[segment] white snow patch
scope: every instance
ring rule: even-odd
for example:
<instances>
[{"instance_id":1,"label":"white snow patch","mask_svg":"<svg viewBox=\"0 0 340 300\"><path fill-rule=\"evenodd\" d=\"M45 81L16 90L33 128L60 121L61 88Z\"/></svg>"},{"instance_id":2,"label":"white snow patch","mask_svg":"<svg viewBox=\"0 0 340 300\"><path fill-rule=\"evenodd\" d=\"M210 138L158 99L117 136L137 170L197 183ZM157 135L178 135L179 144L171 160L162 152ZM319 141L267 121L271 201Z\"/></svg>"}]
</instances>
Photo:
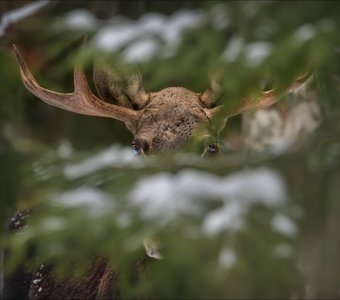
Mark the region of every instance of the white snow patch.
<instances>
[{"instance_id":1,"label":"white snow patch","mask_svg":"<svg viewBox=\"0 0 340 300\"><path fill-rule=\"evenodd\" d=\"M267 42L252 42L254 43L247 44L245 48L245 51L248 63L251 67L254 67L259 65L272 53L273 47L271 43Z\"/></svg>"},{"instance_id":2,"label":"white snow patch","mask_svg":"<svg viewBox=\"0 0 340 300\"><path fill-rule=\"evenodd\" d=\"M251 113L244 116L244 126L243 131L245 143L249 149L260 151L264 149L271 149L275 144L275 147L278 146L278 153L280 148L284 151L284 150L289 148L290 144L288 141L283 140L284 123L278 111L270 109L268 110L259 110Z\"/></svg>"},{"instance_id":3,"label":"white snow patch","mask_svg":"<svg viewBox=\"0 0 340 300\"><path fill-rule=\"evenodd\" d=\"M237 36L238 37L233 37L229 42L226 48L222 54L222 59L224 59L231 62L235 61L235 60L240 54L244 45L244 41L241 37Z\"/></svg>"},{"instance_id":4,"label":"white snow patch","mask_svg":"<svg viewBox=\"0 0 340 300\"><path fill-rule=\"evenodd\" d=\"M237 255L234 250L234 249L227 247L222 249L221 250L221 251L218 259L221 266L225 269L229 269L233 267L237 261Z\"/></svg>"},{"instance_id":5,"label":"white snow patch","mask_svg":"<svg viewBox=\"0 0 340 300\"><path fill-rule=\"evenodd\" d=\"M292 219L285 215L281 213L276 213L272 219L271 225L274 230L280 233L289 237L293 237L297 235L298 233L298 228L297 226Z\"/></svg>"},{"instance_id":6,"label":"white snow patch","mask_svg":"<svg viewBox=\"0 0 340 300\"><path fill-rule=\"evenodd\" d=\"M151 12L152 13L147 13L141 16L139 20L138 21L138 30L143 33L154 34L161 34L165 25L167 21L167 17L161 13Z\"/></svg>"},{"instance_id":7,"label":"white snow patch","mask_svg":"<svg viewBox=\"0 0 340 300\"><path fill-rule=\"evenodd\" d=\"M317 33L317 32L315 28L312 24L305 24L298 28L294 35L297 40L301 42L305 42L309 40L314 37Z\"/></svg>"},{"instance_id":8,"label":"white snow patch","mask_svg":"<svg viewBox=\"0 0 340 300\"><path fill-rule=\"evenodd\" d=\"M320 107L316 101L303 101L299 100L294 106L290 108L285 121L278 111L279 110L271 109L260 110L243 115L243 133L245 143L250 150L261 151L266 150L279 155L292 149L293 146L299 145L308 140L315 131L320 125L322 121L322 115ZM305 95L303 90L306 85L306 82L299 88L293 92L305 98L309 95Z\"/></svg>"},{"instance_id":9,"label":"white snow patch","mask_svg":"<svg viewBox=\"0 0 340 300\"><path fill-rule=\"evenodd\" d=\"M98 171L104 168L112 166L137 165L140 160L137 156L135 156L130 148L123 148L117 145L114 145L106 149L91 157L81 162L66 165L64 169L64 174L67 179L75 179L80 177L85 176Z\"/></svg>"},{"instance_id":10,"label":"white snow patch","mask_svg":"<svg viewBox=\"0 0 340 300\"><path fill-rule=\"evenodd\" d=\"M128 47L123 53L123 55L128 62L136 62L147 61L149 60L156 55L160 47L159 43L155 42L157 41L153 39L143 39L145 40L140 40L135 42L128 46Z\"/></svg>"},{"instance_id":11,"label":"white snow patch","mask_svg":"<svg viewBox=\"0 0 340 300\"><path fill-rule=\"evenodd\" d=\"M242 217L253 204L261 203L270 207L275 207L283 204L286 198L286 194L284 184L280 175L276 172L267 168L258 168L253 170L240 171L224 177L215 176L205 172L200 172L192 170L185 170L175 175L163 173L141 179L136 185L129 195L130 202L134 205L138 207L142 218L149 219L154 219L162 223L165 223L170 221L180 214L196 215L203 211L207 201L216 200L222 201L221 207L208 213L203 220L202 225L203 232L209 235L215 235L227 228L237 230L241 228L243 223Z\"/></svg>"},{"instance_id":12,"label":"white snow patch","mask_svg":"<svg viewBox=\"0 0 340 300\"><path fill-rule=\"evenodd\" d=\"M111 52L118 51L122 47L137 37L139 32L131 22L128 23L114 26L110 26L104 27L98 31L94 37L93 42L95 46L104 51Z\"/></svg>"},{"instance_id":13,"label":"white snow patch","mask_svg":"<svg viewBox=\"0 0 340 300\"><path fill-rule=\"evenodd\" d=\"M159 13L149 13L142 16L136 21L132 20L123 20L117 16L111 20L111 24L104 27L97 32L92 41L93 45L103 51L112 52L120 50L124 47L129 47L123 52L123 57L130 61L137 61L148 60L161 50L164 50L163 55L167 55L175 53L175 52L184 32L189 29L197 28L205 24L205 15L199 10L188 10L182 9L170 16L166 16ZM161 41L165 41L165 47L161 47Z\"/></svg>"},{"instance_id":14,"label":"white snow patch","mask_svg":"<svg viewBox=\"0 0 340 300\"><path fill-rule=\"evenodd\" d=\"M314 132L317 128L321 124L322 118L321 110L319 106L316 102L310 102L304 101L306 102L301 102L296 105L290 112L287 119L286 126L284 130L284 136L288 137L294 141L308 137Z\"/></svg>"},{"instance_id":15,"label":"white snow patch","mask_svg":"<svg viewBox=\"0 0 340 300\"><path fill-rule=\"evenodd\" d=\"M40 1L35 1L24 6L19 8L8 11L3 14L1 18L0 25L0 37L4 35L7 27L14 23L15 23L35 13L50 2L49 0L44 0Z\"/></svg>"},{"instance_id":16,"label":"white snow patch","mask_svg":"<svg viewBox=\"0 0 340 300\"><path fill-rule=\"evenodd\" d=\"M104 211L108 209L114 209L114 202L111 195L105 193L99 190L92 188L86 187L82 187L75 190L64 192L54 195L52 200L53 204L64 207L68 208L79 207L86 207L95 210L100 211Z\"/></svg>"},{"instance_id":17,"label":"white snow patch","mask_svg":"<svg viewBox=\"0 0 340 300\"><path fill-rule=\"evenodd\" d=\"M204 219L203 224L203 231L206 235L210 235L212 236L216 235L225 229L235 230L240 230L243 226L243 222L242 215L246 212L246 208L235 200L230 202L226 204L221 208L213 211L207 214Z\"/></svg>"},{"instance_id":18,"label":"white snow patch","mask_svg":"<svg viewBox=\"0 0 340 300\"><path fill-rule=\"evenodd\" d=\"M191 29L197 28L204 25L204 17L203 13L199 10L193 10L183 9L176 12L171 16L167 20L167 21L164 25L164 31L162 32L162 36L168 44L172 44L176 45L180 42L181 36L186 30Z\"/></svg>"},{"instance_id":19,"label":"white snow patch","mask_svg":"<svg viewBox=\"0 0 340 300\"><path fill-rule=\"evenodd\" d=\"M67 159L71 157L73 153L73 151L72 144L67 140L62 140L60 144L57 149L58 155L61 157L59 158Z\"/></svg>"},{"instance_id":20,"label":"white snow patch","mask_svg":"<svg viewBox=\"0 0 340 300\"><path fill-rule=\"evenodd\" d=\"M242 53L244 53L247 60L248 66L254 67L259 65L272 53L273 49L273 45L268 42L255 42L247 44L245 42L241 37L237 36L232 38L231 39L222 54L222 59L232 62L236 60L238 56Z\"/></svg>"},{"instance_id":21,"label":"white snow patch","mask_svg":"<svg viewBox=\"0 0 340 300\"><path fill-rule=\"evenodd\" d=\"M64 22L67 27L72 30L94 30L96 26L97 21L96 17L93 13L88 10L84 9L76 9L67 13L64 18Z\"/></svg>"}]
</instances>

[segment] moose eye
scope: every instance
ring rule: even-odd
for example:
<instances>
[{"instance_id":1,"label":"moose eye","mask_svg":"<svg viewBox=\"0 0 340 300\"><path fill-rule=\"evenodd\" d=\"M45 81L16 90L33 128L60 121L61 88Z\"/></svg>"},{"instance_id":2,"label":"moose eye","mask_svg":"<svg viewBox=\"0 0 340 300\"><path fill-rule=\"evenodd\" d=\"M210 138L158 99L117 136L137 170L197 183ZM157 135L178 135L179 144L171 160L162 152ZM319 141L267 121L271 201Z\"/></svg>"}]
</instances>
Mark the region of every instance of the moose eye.
<instances>
[{"instance_id":1,"label":"moose eye","mask_svg":"<svg viewBox=\"0 0 340 300\"><path fill-rule=\"evenodd\" d=\"M132 149L135 155L139 155L142 154L143 151L141 146L137 143L132 143Z\"/></svg>"},{"instance_id":2,"label":"moose eye","mask_svg":"<svg viewBox=\"0 0 340 300\"><path fill-rule=\"evenodd\" d=\"M217 144L216 143L212 143L208 145L205 149L202 155L203 159L205 157L209 157L213 156L219 152L219 148Z\"/></svg>"},{"instance_id":3,"label":"moose eye","mask_svg":"<svg viewBox=\"0 0 340 300\"><path fill-rule=\"evenodd\" d=\"M207 152L208 152L212 154L218 152L218 148L216 144L209 144L207 148Z\"/></svg>"}]
</instances>

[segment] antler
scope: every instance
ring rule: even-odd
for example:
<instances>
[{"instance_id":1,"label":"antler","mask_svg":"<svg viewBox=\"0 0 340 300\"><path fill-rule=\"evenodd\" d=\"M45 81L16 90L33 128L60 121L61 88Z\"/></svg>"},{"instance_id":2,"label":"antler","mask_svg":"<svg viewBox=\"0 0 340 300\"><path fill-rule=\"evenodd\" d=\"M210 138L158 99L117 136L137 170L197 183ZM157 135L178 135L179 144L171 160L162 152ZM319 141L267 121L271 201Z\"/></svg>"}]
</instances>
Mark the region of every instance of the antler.
<instances>
[{"instance_id":1,"label":"antler","mask_svg":"<svg viewBox=\"0 0 340 300\"><path fill-rule=\"evenodd\" d=\"M90 89L88 85L84 71L80 68L76 67L74 71L74 92L70 93L60 93L48 90L40 86L36 81L27 66L17 47L13 45L14 50L20 67L20 73L24 84L29 91L43 101L51 105L62 109L81 114L102 117L107 117L119 120L125 123L128 128L132 131L134 124L138 117L138 112L131 109L104 102L95 96Z\"/></svg>"},{"instance_id":2,"label":"antler","mask_svg":"<svg viewBox=\"0 0 340 300\"><path fill-rule=\"evenodd\" d=\"M272 105L277 102L281 98L279 98L275 88L270 90L261 92L261 93L257 98L249 97L246 98L241 101L240 104L235 107L230 111L223 117L227 118L243 113L247 112L266 108ZM287 94L297 89L310 77L311 73L308 72L302 76L298 77L287 89L284 94ZM211 116L217 112L222 109L222 105L209 109L206 109L207 114Z\"/></svg>"}]
</instances>

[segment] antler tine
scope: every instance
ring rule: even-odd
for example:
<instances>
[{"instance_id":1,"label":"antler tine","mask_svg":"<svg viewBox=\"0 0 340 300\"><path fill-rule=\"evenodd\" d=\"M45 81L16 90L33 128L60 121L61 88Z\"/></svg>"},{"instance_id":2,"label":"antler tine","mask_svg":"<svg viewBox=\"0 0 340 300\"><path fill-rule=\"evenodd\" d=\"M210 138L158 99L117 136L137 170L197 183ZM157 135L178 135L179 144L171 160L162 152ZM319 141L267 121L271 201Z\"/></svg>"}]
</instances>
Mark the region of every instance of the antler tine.
<instances>
[{"instance_id":1,"label":"antler tine","mask_svg":"<svg viewBox=\"0 0 340 300\"><path fill-rule=\"evenodd\" d=\"M276 93L276 88L270 90L261 92L261 94L257 98L249 97L242 100L240 104L231 111L226 114L225 119L242 113L263 109L269 107L275 103L280 99ZM297 89L310 77L311 73L307 73L302 76L298 77L287 89L284 94L287 94ZM222 109L222 105L206 110L207 114L210 116L212 116L220 110Z\"/></svg>"},{"instance_id":2,"label":"antler tine","mask_svg":"<svg viewBox=\"0 0 340 300\"><path fill-rule=\"evenodd\" d=\"M60 93L45 89L38 84L31 73L17 47L13 44L13 48L17 58L20 68L20 72L23 83L30 92L48 104L69 111L81 114L102 117L107 117L119 120L125 123L130 128L136 120L138 115L138 112L131 109L104 102L95 96L91 91L88 85L84 71L80 68L76 66L74 73L74 81L75 89L73 93Z\"/></svg>"}]
</instances>

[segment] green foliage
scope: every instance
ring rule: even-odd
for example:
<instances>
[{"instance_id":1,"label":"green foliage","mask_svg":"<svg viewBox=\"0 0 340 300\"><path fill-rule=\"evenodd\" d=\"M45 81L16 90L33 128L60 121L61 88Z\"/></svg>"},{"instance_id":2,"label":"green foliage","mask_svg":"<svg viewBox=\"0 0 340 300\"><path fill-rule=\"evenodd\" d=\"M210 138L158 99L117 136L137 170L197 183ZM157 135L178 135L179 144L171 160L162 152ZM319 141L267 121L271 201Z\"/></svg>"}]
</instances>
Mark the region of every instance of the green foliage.
<instances>
[{"instance_id":1,"label":"green foliage","mask_svg":"<svg viewBox=\"0 0 340 300\"><path fill-rule=\"evenodd\" d=\"M164 2L142 1L83 1L75 2L53 2L38 13L14 25L6 34L7 41L0 53L1 104L0 109L0 170L1 222L17 209L33 207L29 227L12 236L3 235L0 241L10 247L11 253L5 263L7 273L24 263L35 268L37 261L24 261L28 251L33 248L40 262L57 262L57 276L80 276L94 256L108 256L120 270L124 297L129 298L139 295L153 295L158 298L262 298L339 297L338 288L340 277L339 199L340 157L339 52L340 6L337 2L319 1L242 1L238 2L200 1L168 1ZM217 157L205 160L190 151L197 146L190 145L180 152L145 158L131 157L123 146L130 142L131 134L116 121L74 115L48 106L35 98L26 91L19 79L18 69L11 54L11 43L18 44L37 79L44 87L60 91L72 91L72 70L76 59L85 61L89 76L92 68L92 55L106 55L115 64L126 68L137 67L143 75L147 91L155 91L170 85L181 85L199 92L203 90L210 74L221 73L222 90L218 103L225 106L212 125L218 128L224 114L230 112L244 97L258 95L264 86L276 86L279 97L296 77L312 70L313 75L308 94L322 106L325 113L324 121L307 143L282 153L258 153L227 150ZM92 43L97 32L106 26L108 18L120 15L135 20L150 12L160 12L170 17L181 8L200 9L206 20L203 24L184 32L174 55L161 55L166 41L152 59L133 63L124 61L124 52L136 39L130 41L113 53L98 52ZM237 176L244 176L245 168L257 178L264 171L284 186L284 201L277 195L271 198L277 205L266 203L265 195L257 192L273 188L254 185L249 193L257 195L247 202L247 186L242 189L245 193L206 193L200 186L212 179L222 191ZM142 280L137 284L130 278L131 263L143 250L143 239L154 237L161 239L163 261L151 261ZM63 24L64 16L74 8L86 8L102 19L93 30L72 30ZM216 232L207 227L209 216L234 204L240 212L227 211L224 222L229 223ZM235 125L231 119L218 139L226 145L230 125ZM86 32L89 40L86 48L79 51L79 42ZM288 224L288 232L278 230L275 222ZM71 275L69 268L70 264L78 266ZM203 193L196 196L195 189Z\"/></svg>"}]
</instances>

